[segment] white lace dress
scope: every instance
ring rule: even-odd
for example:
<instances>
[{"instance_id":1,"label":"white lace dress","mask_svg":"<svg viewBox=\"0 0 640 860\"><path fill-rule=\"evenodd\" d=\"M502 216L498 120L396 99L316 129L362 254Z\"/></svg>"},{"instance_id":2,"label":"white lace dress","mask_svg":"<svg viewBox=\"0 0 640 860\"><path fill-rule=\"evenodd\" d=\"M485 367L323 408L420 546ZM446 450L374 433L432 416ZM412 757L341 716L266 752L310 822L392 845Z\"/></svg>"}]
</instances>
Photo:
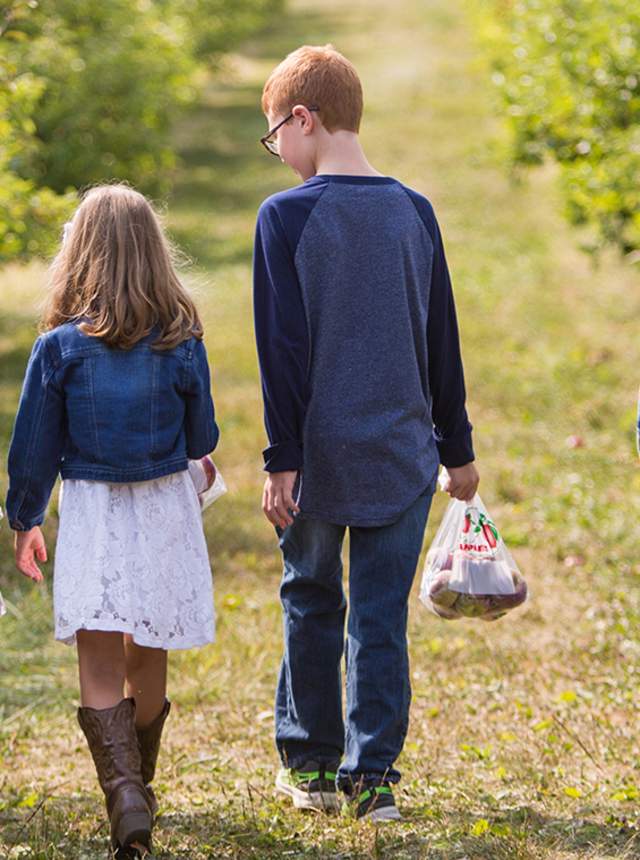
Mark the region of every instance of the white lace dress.
<instances>
[{"instance_id":1,"label":"white lace dress","mask_svg":"<svg viewBox=\"0 0 640 860\"><path fill-rule=\"evenodd\" d=\"M215 627L212 579L198 496L188 470L149 481L130 483L117 483L72 479L62 481L59 503L59 526L55 559L53 593L56 638L73 645L77 629L128 632L138 645L167 649L184 649L213 642Z\"/></svg>"}]
</instances>

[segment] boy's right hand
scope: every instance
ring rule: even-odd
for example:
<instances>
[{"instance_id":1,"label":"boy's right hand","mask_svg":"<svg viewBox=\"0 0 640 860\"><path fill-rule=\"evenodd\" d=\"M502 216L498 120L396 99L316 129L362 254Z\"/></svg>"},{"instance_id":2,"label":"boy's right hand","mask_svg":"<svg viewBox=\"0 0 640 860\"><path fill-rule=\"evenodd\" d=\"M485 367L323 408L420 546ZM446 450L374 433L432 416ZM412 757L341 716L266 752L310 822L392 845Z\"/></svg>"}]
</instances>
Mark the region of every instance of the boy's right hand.
<instances>
[{"instance_id":1,"label":"boy's right hand","mask_svg":"<svg viewBox=\"0 0 640 860\"><path fill-rule=\"evenodd\" d=\"M39 527L35 526L28 531L15 531L15 558L16 564L21 573L38 583L43 581L43 575L36 561L47 562L47 551L43 535Z\"/></svg>"},{"instance_id":2,"label":"boy's right hand","mask_svg":"<svg viewBox=\"0 0 640 860\"><path fill-rule=\"evenodd\" d=\"M449 482L444 488L447 493L453 498L464 501L470 502L476 494L479 482L479 475L473 461L463 466L455 468L447 467L447 471L449 476Z\"/></svg>"},{"instance_id":3,"label":"boy's right hand","mask_svg":"<svg viewBox=\"0 0 640 860\"><path fill-rule=\"evenodd\" d=\"M266 480L263 493L262 508L265 515L272 524L283 529L292 524L294 520L289 512L291 510L298 514L300 509L293 499L293 491L298 473L296 470L270 473Z\"/></svg>"}]
</instances>

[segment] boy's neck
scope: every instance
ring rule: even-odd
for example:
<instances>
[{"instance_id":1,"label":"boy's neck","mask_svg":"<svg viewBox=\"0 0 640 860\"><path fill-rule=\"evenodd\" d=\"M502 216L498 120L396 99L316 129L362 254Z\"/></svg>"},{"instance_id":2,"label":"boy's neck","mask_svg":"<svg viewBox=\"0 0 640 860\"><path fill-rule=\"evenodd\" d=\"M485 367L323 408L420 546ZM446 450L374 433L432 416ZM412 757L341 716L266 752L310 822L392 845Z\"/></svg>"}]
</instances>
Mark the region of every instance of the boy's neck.
<instances>
[{"instance_id":1,"label":"boy's neck","mask_svg":"<svg viewBox=\"0 0 640 860\"><path fill-rule=\"evenodd\" d=\"M367 176L383 176L368 161L364 153L357 134L353 132L339 130L331 134L326 132L318 149L315 165L315 174Z\"/></svg>"}]
</instances>

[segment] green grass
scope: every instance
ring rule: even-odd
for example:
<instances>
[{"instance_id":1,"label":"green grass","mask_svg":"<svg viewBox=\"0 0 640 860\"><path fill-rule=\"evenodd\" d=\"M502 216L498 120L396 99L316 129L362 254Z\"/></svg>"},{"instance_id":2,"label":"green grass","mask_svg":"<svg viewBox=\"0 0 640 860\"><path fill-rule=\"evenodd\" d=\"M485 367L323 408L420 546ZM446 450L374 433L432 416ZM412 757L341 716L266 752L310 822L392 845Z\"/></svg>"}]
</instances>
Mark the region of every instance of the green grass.
<instances>
[{"instance_id":1,"label":"green grass","mask_svg":"<svg viewBox=\"0 0 640 860\"><path fill-rule=\"evenodd\" d=\"M564 226L554 174L545 169L518 183L509 178L503 162L503 128L493 117L488 71L473 41L474 19L462 0L400 0L396 3L292 0L288 16L228 60L221 78L206 87L202 101L175 133L184 159L167 217L172 234L194 261L189 277L200 295L223 439L217 457L231 492L205 515L219 619L217 644L170 658L170 694L174 704L157 780L163 808L155 839L159 858L395 858L399 860L621 858L640 856L637 818L640 757L637 728L640 616L636 528L640 486L633 437L637 368L638 275L609 257L596 270L577 249L581 237ZM300 44L330 41L354 59L362 74L367 100L363 139L374 165L427 193L440 216L457 298L483 497L514 550L533 592L529 605L494 625L440 622L412 599L410 630L414 700L408 742L399 764L405 776L399 794L406 821L387 830L294 813L274 795L275 758L271 707L280 651L279 560L272 530L261 515L261 450L265 443L252 328L250 262L255 210L266 194L294 183L294 177L256 144L265 125L258 109L261 81L284 53ZM107 834L99 793L74 713L78 696L74 652L52 641L50 579L38 590L13 571L9 530L1 529L0 585L11 611L0 622L0 857L104 858ZM43 268L34 266L0 272L0 443L6 448L43 282ZM437 498L425 543L425 550L447 502ZM56 525L55 497L45 532L53 548ZM581 448L566 444L571 434L582 437Z\"/></svg>"}]
</instances>

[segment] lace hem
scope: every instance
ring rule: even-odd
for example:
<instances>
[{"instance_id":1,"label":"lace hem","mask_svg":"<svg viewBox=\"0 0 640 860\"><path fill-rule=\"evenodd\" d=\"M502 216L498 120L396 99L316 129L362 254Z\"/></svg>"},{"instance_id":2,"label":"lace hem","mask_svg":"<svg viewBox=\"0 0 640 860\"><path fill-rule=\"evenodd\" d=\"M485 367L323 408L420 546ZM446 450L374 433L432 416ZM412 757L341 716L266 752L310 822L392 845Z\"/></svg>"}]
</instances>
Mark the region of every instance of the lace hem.
<instances>
[{"instance_id":1,"label":"lace hem","mask_svg":"<svg viewBox=\"0 0 640 860\"><path fill-rule=\"evenodd\" d=\"M139 625L124 622L120 619L92 619L86 622L77 622L70 626L62 627L56 627L55 639L69 646L75 645L77 630L131 633L134 643L143 647L157 648L165 650L184 650L196 647L201 647L215 642L215 630L194 637L178 636L161 637L155 634L151 634Z\"/></svg>"}]
</instances>

